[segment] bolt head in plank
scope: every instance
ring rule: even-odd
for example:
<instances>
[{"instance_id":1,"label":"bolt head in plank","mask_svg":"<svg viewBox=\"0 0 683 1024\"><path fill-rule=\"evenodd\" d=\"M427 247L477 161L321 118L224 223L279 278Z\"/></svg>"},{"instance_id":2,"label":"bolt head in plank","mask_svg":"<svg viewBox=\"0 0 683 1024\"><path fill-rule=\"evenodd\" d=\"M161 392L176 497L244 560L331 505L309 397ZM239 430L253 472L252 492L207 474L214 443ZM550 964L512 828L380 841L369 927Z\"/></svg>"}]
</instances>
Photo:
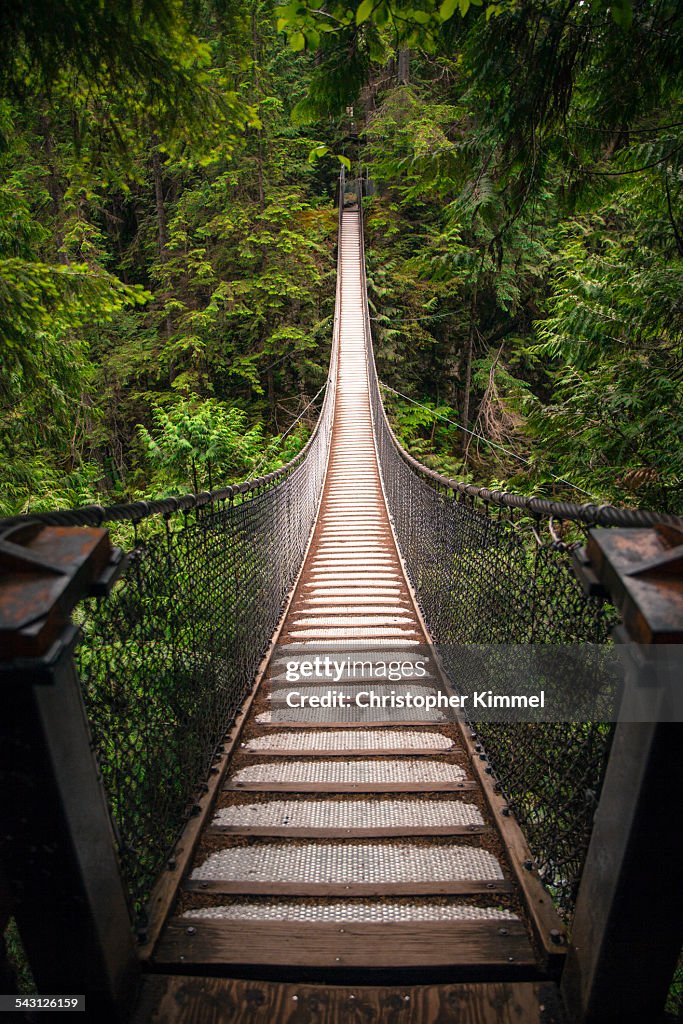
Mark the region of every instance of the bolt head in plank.
<instances>
[{"instance_id":1,"label":"bolt head in plank","mask_svg":"<svg viewBox=\"0 0 683 1024\"><path fill-rule=\"evenodd\" d=\"M68 623L75 605L84 597L96 592L98 581L112 574L112 566L122 566L121 551L112 548L107 529L103 528L46 526L34 522L13 527L0 536L0 659L7 661L19 657L39 657L47 651Z\"/></svg>"}]
</instances>

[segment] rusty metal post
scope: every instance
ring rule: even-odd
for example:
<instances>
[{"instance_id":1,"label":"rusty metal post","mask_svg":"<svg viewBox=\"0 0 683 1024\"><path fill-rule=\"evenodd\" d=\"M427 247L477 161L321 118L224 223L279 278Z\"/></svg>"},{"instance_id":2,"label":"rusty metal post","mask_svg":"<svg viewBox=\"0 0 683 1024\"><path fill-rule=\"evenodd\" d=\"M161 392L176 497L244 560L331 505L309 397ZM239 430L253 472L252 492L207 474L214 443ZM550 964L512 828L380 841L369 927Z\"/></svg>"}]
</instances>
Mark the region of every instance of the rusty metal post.
<instances>
[{"instance_id":1,"label":"rusty metal post","mask_svg":"<svg viewBox=\"0 0 683 1024\"><path fill-rule=\"evenodd\" d=\"M664 645L683 644L683 533L668 527L648 529L592 530L585 552L579 558L578 575L593 594L603 588L622 614L616 637L624 662L625 674L621 708L578 896L562 990L571 1021L581 1024L640 1024L660 1018L683 939L683 886L681 882L680 797L683 781L683 737L672 706L681 699L672 686L671 668L679 673L683 655Z\"/></svg>"},{"instance_id":2,"label":"rusty metal post","mask_svg":"<svg viewBox=\"0 0 683 1024\"><path fill-rule=\"evenodd\" d=\"M121 552L112 549L106 529L24 525L5 532L0 538L0 681L2 709L0 720L0 785L3 807L0 835L0 869L11 890L14 914L39 992L48 995L85 994L87 1011L106 1021L125 1021L136 993L139 970L125 892L120 874L113 833L73 657L77 633L69 618L76 604L86 595L106 593L122 564Z\"/></svg>"}]
</instances>

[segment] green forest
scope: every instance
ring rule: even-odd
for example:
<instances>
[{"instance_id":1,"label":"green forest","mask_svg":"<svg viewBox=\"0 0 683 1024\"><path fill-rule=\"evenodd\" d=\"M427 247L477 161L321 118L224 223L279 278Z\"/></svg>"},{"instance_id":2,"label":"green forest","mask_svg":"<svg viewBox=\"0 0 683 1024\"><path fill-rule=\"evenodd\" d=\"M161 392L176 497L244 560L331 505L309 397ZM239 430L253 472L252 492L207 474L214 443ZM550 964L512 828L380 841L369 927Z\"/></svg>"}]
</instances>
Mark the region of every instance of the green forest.
<instances>
[{"instance_id":1,"label":"green forest","mask_svg":"<svg viewBox=\"0 0 683 1024\"><path fill-rule=\"evenodd\" d=\"M683 6L674 0L364 0L360 3L244 0L65 0L58 13L42 0L28 0L0 12L0 377L1 515L182 493L260 475L290 459L311 433L327 373L335 293L336 193L339 168L365 179L368 279L378 367L389 412L405 446L424 463L464 480L549 496L679 512L683 510Z\"/></svg>"}]
</instances>

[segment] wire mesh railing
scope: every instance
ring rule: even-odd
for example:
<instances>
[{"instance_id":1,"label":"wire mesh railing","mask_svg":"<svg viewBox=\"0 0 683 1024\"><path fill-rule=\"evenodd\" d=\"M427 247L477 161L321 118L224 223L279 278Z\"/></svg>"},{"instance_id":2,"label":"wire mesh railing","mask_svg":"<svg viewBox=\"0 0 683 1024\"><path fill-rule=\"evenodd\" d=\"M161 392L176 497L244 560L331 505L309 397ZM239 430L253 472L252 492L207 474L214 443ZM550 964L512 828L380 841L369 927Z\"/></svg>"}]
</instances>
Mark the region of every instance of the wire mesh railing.
<instances>
[{"instance_id":1,"label":"wire mesh railing","mask_svg":"<svg viewBox=\"0 0 683 1024\"><path fill-rule=\"evenodd\" d=\"M304 457L270 487L258 484L236 497L215 498L194 515L165 515L163 529L133 545L126 573L107 600L89 599L80 607L82 639L76 652L88 716L117 833L120 858L138 928L145 928L145 903L185 822L197 809L197 801L229 728L253 681L301 562L315 514L325 470L333 401L324 404L317 430Z\"/></svg>"},{"instance_id":2,"label":"wire mesh railing","mask_svg":"<svg viewBox=\"0 0 683 1024\"><path fill-rule=\"evenodd\" d=\"M420 464L398 443L384 409L375 365L368 308L365 300L365 326L371 409L383 485L397 540L421 609L453 687L467 690L472 663L471 647L488 648L490 661L496 662L491 645L606 645L617 615L610 603L586 595L572 568L572 544L560 541L551 529L546 542L541 539L547 522L611 526L644 526L678 519L643 511L552 501L482 488L446 478ZM605 772L613 728L607 719L599 721L472 721L472 727L515 816L520 823L540 873L560 910L569 917L572 913ZM594 681L609 696L615 682L598 658L595 671L603 674Z\"/></svg>"},{"instance_id":3,"label":"wire mesh railing","mask_svg":"<svg viewBox=\"0 0 683 1024\"><path fill-rule=\"evenodd\" d=\"M146 901L184 824L197 809L196 802L220 749L221 743L253 681L303 557L316 512L325 472L334 407L334 377L337 359L334 355L326 395L315 432L298 458L270 477L215 492L196 510L163 513L163 528L133 544L126 573L107 600L90 600L83 603L82 638L77 654L85 701L118 838L121 862L139 929L144 927Z\"/></svg>"},{"instance_id":4,"label":"wire mesh railing","mask_svg":"<svg viewBox=\"0 0 683 1024\"><path fill-rule=\"evenodd\" d=\"M197 809L196 801L218 755L224 737L249 690L302 561L319 502L326 466L334 411L337 329L326 393L317 426L307 446L292 463L268 477L215 492L194 511L165 511L163 529L134 544L125 576L106 601L90 600L83 605L82 640L77 654L86 705L119 842L119 854L139 928L144 928L146 901L186 821Z\"/></svg>"}]
</instances>

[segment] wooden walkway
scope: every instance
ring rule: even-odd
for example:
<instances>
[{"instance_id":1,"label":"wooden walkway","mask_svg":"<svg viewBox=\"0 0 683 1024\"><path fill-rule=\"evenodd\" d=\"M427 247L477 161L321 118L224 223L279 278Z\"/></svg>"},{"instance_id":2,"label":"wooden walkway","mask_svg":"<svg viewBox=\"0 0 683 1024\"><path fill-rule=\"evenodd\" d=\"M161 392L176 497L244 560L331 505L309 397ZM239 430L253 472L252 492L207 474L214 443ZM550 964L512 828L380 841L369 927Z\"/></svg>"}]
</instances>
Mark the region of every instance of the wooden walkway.
<instances>
[{"instance_id":1,"label":"wooden walkway","mask_svg":"<svg viewBox=\"0 0 683 1024\"><path fill-rule=\"evenodd\" d=\"M201 1005L203 999L249 1004L248 990L225 978L260 979L259 1013L229 1016L229 1020L310 1021L371 1019L350 1013L354 1002L365 998L377 1021L552 1021L546 986L562 957L561 928L539 883L521 835L486 771L487 764L468 729L446 709L413 710L392 706L391 696L447 694L397 550L383 494L374 445L366 366L359 219L353 207L344 213L342 231L340 339L335 414L328 469L315 530L267 668L233 733L208 820L196 843L172 912L149 952L152 968L168 977L155 980L154 1013L145 1020L220 1020ZM288 677L288 666L327 655L346 664L338 679L316 676ZM376 664L401 661L401 679L377 678ZM329 692L344 693L350 706L326 708L314 705ZM353 704L357 694L372 692L387 705L360 709ZM432 983L435 989L343 988L349 985L404 985ZM307 999L319 1008L306 1016L292 1016L292 1008ZM204 972L223 976L202 985L184 976ZM290 988L305 982L327 983L332 987L307 990ZM360 657L374 668L358 671L353 665Z\"/></svg>"}]
</instances>

